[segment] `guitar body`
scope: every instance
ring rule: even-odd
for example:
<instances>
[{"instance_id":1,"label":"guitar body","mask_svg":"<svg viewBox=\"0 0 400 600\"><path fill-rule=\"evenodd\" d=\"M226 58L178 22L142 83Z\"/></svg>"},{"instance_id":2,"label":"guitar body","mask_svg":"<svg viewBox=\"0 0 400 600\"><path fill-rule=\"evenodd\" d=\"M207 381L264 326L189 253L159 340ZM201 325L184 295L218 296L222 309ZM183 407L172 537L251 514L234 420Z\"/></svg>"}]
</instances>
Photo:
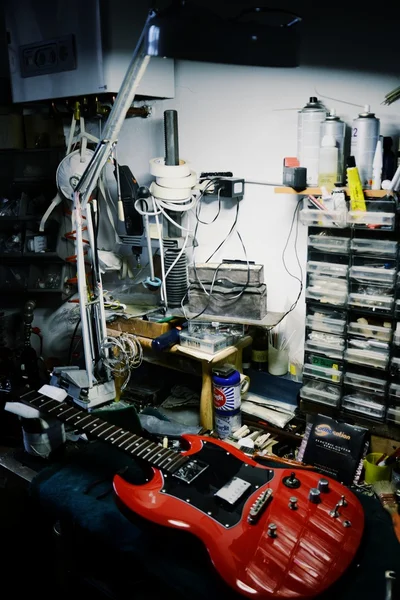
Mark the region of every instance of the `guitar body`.
<instances>
[{"instance_id":1,"label":"guitar body","mask_svg":"<svg viewBox=\"0 0 400 600\"><path fill-rule=\"evenodd\" d=\"M312 471L297 469L270 469L257 463L225 442L199 436L183 435L190 448L183 454L191 459L173 475L152 467L153 478L143 485L133 485L117 474L114 478L114 492L122 505L137 515L161 525L188 531L199 538L204 544L216 569L225 582L240 594L257 600L311 598L321 593L333 584L349 567L361 542L364 524L363 510L359 501L351 491L336 481ZM315 503L309 499L311 488L316 489L321 478L328 482L328 489L318 494Z\"/></svg>"}]
</instances>

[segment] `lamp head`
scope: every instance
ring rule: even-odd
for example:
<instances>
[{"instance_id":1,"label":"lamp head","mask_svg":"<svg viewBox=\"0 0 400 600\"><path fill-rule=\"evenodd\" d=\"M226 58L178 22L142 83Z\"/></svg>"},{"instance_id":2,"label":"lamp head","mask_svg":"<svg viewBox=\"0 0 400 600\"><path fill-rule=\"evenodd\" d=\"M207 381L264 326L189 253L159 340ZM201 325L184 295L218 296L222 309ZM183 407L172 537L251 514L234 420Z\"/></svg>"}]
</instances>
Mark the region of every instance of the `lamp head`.
<instances>
[{"instance_id":1,"label":"lamp head","mask_svg":"<svg viewBox=\"0 0 400 600\"><path fill-rule=\"evenodd\" d=\"M299 43L298 28L302 17L284 11L256 7L243 11L233 19L223 18L210 11L186 2L175 3L163 11L153 11L149 24L146 41L148 55L178 59L239 65L278 67L298 67L298 47Z\"/></svg>"}]
</instances>

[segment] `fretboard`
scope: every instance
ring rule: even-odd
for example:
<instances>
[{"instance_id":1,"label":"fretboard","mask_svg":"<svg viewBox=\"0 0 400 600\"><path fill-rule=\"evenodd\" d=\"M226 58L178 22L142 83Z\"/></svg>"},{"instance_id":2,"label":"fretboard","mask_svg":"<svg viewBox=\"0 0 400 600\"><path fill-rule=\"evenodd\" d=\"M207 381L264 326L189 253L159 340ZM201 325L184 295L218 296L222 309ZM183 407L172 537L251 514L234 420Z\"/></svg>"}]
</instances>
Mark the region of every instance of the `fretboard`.
<instances>
[{"instance_id":1,"label":"fretboard","mask_svg":"<svg viewBox=\"0 0 400 600\"><path fill-rule=\"evenodd\" d=\"M163 471L173 473L189 460L178 451L162 447L156 443L110 423L90 413L76 408L69 402L60 402L33 391L21 396L21 401L29 404L44 413L57 418L63 423L88 435L111 444L136 459L141 459Z\"/></svg>"}]
</instances>

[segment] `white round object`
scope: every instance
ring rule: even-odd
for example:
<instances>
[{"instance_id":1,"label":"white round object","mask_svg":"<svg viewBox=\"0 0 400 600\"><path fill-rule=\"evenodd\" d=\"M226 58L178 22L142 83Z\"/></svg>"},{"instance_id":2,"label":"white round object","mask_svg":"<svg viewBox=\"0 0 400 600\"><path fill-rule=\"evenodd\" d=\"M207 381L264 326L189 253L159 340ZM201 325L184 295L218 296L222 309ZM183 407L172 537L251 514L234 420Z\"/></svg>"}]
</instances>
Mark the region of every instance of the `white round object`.
<instances>
[{"instance_id":1,"label":"white round object","mask_svg":"<svg viewBox=\"0 0 400 600\"><path fill-rule=\"evenodd\" d=\"M153 196L160 199L164 200L181 201L186 200L190 200L192 193L191 188L181 188L183 189L176 188L174 189L162 187L153 181L150 186L150 191Z\"/></svg>"},{"instance_id":2,"label":"white round object","mask_svg":"<svg viewBox=\"0 0 400 600\"><path fill-rule=\"evenodd\" d=\"M179 161L179 165L165 165L165 160L162 156L158 158L154 158L149 160L150 166L150 172L153 176L158 177L178 178L190 176L191 172L188 164L185 160L181 159Z\"/></svg>"},{"instance_id":3,"label":"white round object","mask_svg":"<svg viewBox=\"0 0 400 600\"><path fill-rule=\"evenodd\" d=\"M183 177L156 177L156 182L159 186L167 188L179 188L177 189L186 188L191 188L196 184L197 180L197 176L195 172L191 171L189 176Z\"/></svg>"},{"instance_id":4,"label":"white round object","mask_svg":"<svg viewBox=\"0 0 400 600\"><path fill-rule=\"evenodd\" d=\"M67 155L60 163L57 169L56 178L57 187L64 197L68 199L73 200L74 191L82 175L86 169L94 153L91 149L86 149L85 153L83 156L83 161L81 161L81 151L79 150L74 151Z\"/></svg>"}]
</instances>

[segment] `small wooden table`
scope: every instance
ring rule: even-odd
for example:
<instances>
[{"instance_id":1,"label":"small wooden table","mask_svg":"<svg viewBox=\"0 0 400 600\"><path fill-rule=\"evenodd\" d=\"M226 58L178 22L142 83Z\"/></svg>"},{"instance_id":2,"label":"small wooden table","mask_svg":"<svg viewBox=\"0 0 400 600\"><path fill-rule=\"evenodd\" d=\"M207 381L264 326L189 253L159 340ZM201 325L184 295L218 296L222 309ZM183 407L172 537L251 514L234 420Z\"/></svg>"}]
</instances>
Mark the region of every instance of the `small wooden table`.
<instances>
[{"instance_id":1,"label":"small wooden table","mask_svg":"<svg viewBox=\"0 0 400 600\"><path fill-rule=\"evenodd\" d=\"M212 430L214 426L213 393L212 384L212 370L217 366L226 363L232 364L241 374L242 371L242 353L243 349L252 343L252 336L245 336L238 341L235 345L227 347L215 354L208 354L189 347L182 346L177 344L166 350L161 353L156 353L152 347L152 339L139 336L135 336L139 341L144 351L149 350L160 360L163 355L176 354L201 363L202 383L200 402L200 423L202 427L208 430ZM118 337L122 332L108 328L107 333L111 336ZM168 367L167 361L161 361L164 365Z\"/></svg>"}]
</instances>

